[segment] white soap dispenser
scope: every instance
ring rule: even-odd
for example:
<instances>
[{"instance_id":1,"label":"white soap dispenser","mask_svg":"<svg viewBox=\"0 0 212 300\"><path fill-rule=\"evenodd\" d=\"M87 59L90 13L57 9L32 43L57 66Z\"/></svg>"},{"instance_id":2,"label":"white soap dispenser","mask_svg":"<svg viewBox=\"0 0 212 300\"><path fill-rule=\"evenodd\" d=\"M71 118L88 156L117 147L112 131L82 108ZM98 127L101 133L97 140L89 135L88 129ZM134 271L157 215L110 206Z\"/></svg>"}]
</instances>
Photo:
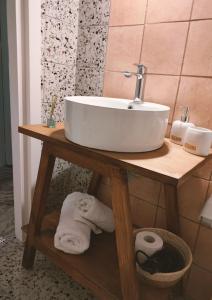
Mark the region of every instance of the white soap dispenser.
<instances>
[{"instance_id":1,"label":"white soap dispenser","mask_svg":"<svg viewBox=\"0 0 212 300\"><path fill-rule=\"evenodd\" d=\"M194 124L189 122L189 109L188 107L184 107L183 110L183 112L181 116L181 120L177 120L173 122L170 135L170 140L174 143L178 144L183 145L183 142L185 135L186 132L189 127L195 127L195 125Z\"/></svg>"}]
</instances>

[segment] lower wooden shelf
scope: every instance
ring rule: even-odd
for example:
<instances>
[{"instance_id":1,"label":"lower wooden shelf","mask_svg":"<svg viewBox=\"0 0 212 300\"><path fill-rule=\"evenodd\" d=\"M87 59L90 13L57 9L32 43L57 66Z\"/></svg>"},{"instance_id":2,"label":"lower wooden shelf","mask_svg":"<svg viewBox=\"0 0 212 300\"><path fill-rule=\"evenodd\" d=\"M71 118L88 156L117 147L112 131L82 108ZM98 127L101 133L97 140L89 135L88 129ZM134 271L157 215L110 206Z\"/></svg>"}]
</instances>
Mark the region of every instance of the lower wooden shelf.
<instances>
[{"instance_id":1,"label":"lower wooden shelf","mask_svg":"<svg viewBox=\"0 0 212 300\"><path fill-rule=\"evenodd\" d=\"M90 248L83 254L77 255L66 254L56 249L53 241L55 232L59 219L59 211L54 212L45 216L42 225L41 233L35 240L35 247L43 253L59 267L75 280L84 286L92 290L94 294L102 299L109 300L122 299L118 265L117 253L115 243L115 235L104 233L100 235L92 236ZM27 226L22 230L27 231Z\"/></svg>"}]
</instances>

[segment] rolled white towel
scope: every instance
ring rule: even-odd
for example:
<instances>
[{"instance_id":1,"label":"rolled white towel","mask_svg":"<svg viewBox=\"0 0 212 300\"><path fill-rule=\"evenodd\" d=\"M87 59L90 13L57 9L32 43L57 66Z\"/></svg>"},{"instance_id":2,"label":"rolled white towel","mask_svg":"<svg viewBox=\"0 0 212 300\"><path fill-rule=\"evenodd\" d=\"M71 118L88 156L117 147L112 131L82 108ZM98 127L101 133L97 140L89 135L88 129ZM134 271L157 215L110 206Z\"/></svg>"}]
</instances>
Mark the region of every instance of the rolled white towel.
<instances>
[{"instance_id":1,"label":"rolled white towel","mask_svg":"<svg viewBox=\"0 0 212 300\"><path fill-rule=\"evenodd\" d=\"M77 198L70 195L68 195L64 201L62 208L59 222L54 238L54 247L66 253L75 254L81 254L89 248L90 242L91 229L88 225L81 222L75 219L75 212L76 208Z\"/></svg>"},{"instance_id":2,"label":"rolled white towel","mask_svg":"<svg viewBox=\"0 0 212 300\"><path fill-rule=\"evenodd\" d=\"M113 213L111 209L107 206L105 205L93 196L85 193L78 193L78 200L76 205L77 209L77 214L81 217L90 222L94 224L98 227L105 231L109 232L113 232L115 227L114 224Z\"/></svg>"}]
</instances>

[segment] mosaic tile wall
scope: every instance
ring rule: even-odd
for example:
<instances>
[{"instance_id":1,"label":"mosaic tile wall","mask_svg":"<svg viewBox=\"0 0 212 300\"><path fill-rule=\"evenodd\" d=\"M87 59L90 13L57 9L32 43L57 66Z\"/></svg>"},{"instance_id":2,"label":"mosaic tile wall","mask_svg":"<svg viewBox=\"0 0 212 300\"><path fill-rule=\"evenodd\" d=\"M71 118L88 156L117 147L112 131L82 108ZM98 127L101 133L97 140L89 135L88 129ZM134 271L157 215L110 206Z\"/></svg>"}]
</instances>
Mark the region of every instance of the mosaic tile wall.
<instances>
[{"instance_id":1,"label":"mosaic tile wall","mask_svg":"<svg viewBox=\"0 0 212 300\"><path fill-rule=\"evenodd\" d=\"M53 95L58 95L58 102L55 116L57 121L63 121L63 97L66 95L75 95L75 80L76 68L77 46L78 28L79 6L79 0L72 0L70 5L70 0L57 1L53 0L43 0L42 3L42 74L41 82L42 88L42 122L45 122L48 115L49 105Z\"/></svg>"},{"instance_id":2,"label":"mosaic tile wall","mask_svg":"<svg viewBox=\"0 0 212 300\"><path fill-rule=\"evenodd\" d=\"M75 95L75 81L76 67L77 47L78 27L79 5L79 0L75 0L71 1L71 7L70 5L70 1L66 0L61 1L49 0L43 0L41 5L42 21L41 27L42 37L42 58L41 62L42 68L41 84L42 96L42 108L41 119L44 124L48 118L50 107L51 109L50 103L54 94L58 97L57 104L54 116L57 121L63 121L64 114L63 109L63 97L66 95ZM70 164L58 159L56 162L54 172L54 178L64 170L68 168ZM61 182L59 183L57 178L52 186L62 186Z\"/></svg>"},{"instance_id":3,"label":"mosaic tile wall","mask_svg":"<svg viewBox=\"0 0 212 300\"><path fill-rule=\"evenodd\" d=\"M66 95L102 95L103 83L103 77L105 61L106 47L109 18L109 1L101 0L96 1L84 0L62 0L58 1L54 0L42 0L42 76L41 80L42 90L42 122L45 122L49 112L50 102L53 95L57 95L59 99L55 113L56 121L63 121L63 97Z\"/></svg>"},{"instance_id":4,"label":"mosaic tile wall","mask_svg":"<svg viewBox=\"0 0 212 300\"><path fill-rule=\"evenodd\" d=\"M110 5L109 0L92 0L94 1L86 0L80 0L79 9L79 18L78 37L77 60L76 85L75 91L76 95L92 95L101 96L103 88L103 77L105 61L106 48L108 28L109 18L109 7Z\"/></svg>"},{"instance_id":5,"label":"mosaic tile wall","mask_svg":"<svg viewBox=\"0 0 212 300\"><path fill-rule=\"evenodd\" d=\"M41 80L42 96L42 112L41 119L44 124L49 114L51 100L53 95L58 95L58 101L55 113L56 121L63 121L64 116L63 107L63 97L67 95L102 95L103 85L103 78L107 35L109 19L109 1L101 0L42 0L42 57L42 76ZM56 161L53 178L51 195L57 192L58 197L63 200L66 194L74 190L85 190L88 184L90 177L90 172L73 165L58 159Z\"/></svg>"}]
</instances>

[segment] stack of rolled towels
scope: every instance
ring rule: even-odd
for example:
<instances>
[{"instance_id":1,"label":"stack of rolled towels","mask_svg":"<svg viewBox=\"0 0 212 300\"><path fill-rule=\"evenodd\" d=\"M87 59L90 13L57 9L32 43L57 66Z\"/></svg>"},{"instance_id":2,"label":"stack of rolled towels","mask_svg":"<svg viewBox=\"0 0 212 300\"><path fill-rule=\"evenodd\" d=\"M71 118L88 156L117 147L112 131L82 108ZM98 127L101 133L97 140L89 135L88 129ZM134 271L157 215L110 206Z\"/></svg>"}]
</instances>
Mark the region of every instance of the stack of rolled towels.
<instances>
[{"instance_id":1,"label":"stack of rolled towels","mask_svg":"<svg viewBox=\"0 0 212 300\"><path fill-rule=\"evenodd\" d=\"M110 232L114 232L114 222L112 210L97 199L93 196L85 193L75 192L68 195L64 201L62 206L61 213L58 226L54 238L54 247L66 253L75 254L80 254L84 252L90 247L90 242L91 230L97 235L103 231Z\"/></svg>"}]
</instances>

